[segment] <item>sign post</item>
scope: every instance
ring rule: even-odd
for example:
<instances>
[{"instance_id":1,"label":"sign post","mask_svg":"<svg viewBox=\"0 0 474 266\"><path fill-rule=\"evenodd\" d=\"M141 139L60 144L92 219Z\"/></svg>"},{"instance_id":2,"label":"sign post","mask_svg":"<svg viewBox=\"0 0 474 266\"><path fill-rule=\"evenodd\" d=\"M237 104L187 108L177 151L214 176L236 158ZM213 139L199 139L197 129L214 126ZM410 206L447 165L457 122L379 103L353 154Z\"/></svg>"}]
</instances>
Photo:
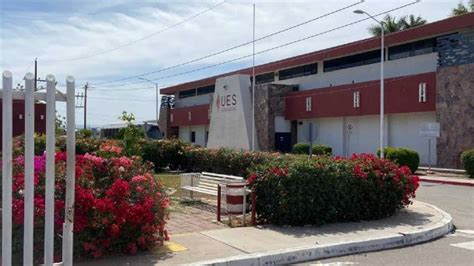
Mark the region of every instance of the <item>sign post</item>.
<instances>
[{"instance_id":1,"label":"sign post","mask_svg":"<svg viewBox=\"0 0 474 266\"><path fill-rule=\"evenodd\" d=\"M432 174L431 167L431 139L434 138L438 138L440 135L440 124L438 123L423 123L420 131L420 135L428 138L428 169L427 174Z\"/></svg>"}]
</instances>

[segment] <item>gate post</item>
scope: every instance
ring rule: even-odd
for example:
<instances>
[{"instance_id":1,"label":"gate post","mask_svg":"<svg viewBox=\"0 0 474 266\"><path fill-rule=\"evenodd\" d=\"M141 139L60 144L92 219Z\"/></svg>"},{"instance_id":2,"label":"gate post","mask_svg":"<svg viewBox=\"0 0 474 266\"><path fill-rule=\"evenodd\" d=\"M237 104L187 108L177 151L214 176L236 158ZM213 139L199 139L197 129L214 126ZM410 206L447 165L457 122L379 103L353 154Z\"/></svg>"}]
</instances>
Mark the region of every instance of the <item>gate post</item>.
<instances>
[{"instance_id":1,"label":"gate post","mask_svg":"<svg viewBox=\"0 0 474 266\"><path fill-rule=\"evenodd\" d=\"M12 245L12 97L12 73L8 71L4 71L2 77L2 85L3 89L2 94L2 175L2 251L2 265L7 266L11 265L12 261L11 259Z\"/></svg>"},{"instance_id":2,"label":"gate post","mask_svg":"<svg viewBox=\"0 0 474 266\"><path fill-rule=\"evenodd\" d=\"M66 189L65 212L65 221L63 227L63 236L62 259L65 266L72 266L73 262L73 230L75 191L75 81L72 76L68 76L66 80L67 92L67 133L67 158Z\"/></svg>"},{"instance_id":3,"label":"gate post","mask_svg":"<svg viewBox=\"0 0 474 266\"><path fill-rule=\"evenodd\" d=\"M55 77L50 74L46 76L47 87L46 90L46 153L45 198L45 221L44 244L44 264L48 266L53 265L54 255L54 216L55 170L55 124L56 120L55 109L56 94L55 83Z\"/></svg>"},{"instance_id":4,"label":"gate post","mask_svg":"<svg viewBox=\"0 0 474 266\"><path fill-rule=\"evenodd\" d=\"M31 72L25 75L25 139L24 156L25 160L24 167L24 177L25 181L24 192L24 231L23 254L23 261L24 265L33 265L33 254L34 224L34 127L35 129L34 119L34 76Z\"/></svg>"}]
</instances>

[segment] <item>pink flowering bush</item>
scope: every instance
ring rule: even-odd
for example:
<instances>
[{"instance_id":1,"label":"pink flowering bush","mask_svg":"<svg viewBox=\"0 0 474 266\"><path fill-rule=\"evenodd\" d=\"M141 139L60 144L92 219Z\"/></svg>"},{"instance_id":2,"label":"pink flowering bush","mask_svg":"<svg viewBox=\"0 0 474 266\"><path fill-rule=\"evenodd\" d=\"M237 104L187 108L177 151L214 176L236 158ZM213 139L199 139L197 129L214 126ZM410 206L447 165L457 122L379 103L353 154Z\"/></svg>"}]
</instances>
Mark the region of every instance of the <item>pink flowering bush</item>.
<instances>
[{"instance_id":1,"label":"pink flowering bush","mask_svg":"<svg viewBox=\"0 0 474 266\"><path fill-rule=\"evenodd\" d=\"M410 204L419 185L419 178L413 175L408 167L404 166L400 167L393 162L367 154L354 155L348 159L340 157L316 157L312 160L302 159L279 161L259 166L256 171L248 176L247 181L256 191L257 201L257 217L259 222L283 225L300 225L313 224L317 225L334 222L367 220L378 219L392 215L398 210Z\"/></svg>"},{"instance_id":2,"label":"pink flowering bush","mask_svg":"<svg viewBox=\"0 0 474 266\"><path fill-rule=\"evenodd\" d=\"M74 251L76 257L92 257L97 258L107 254L125 253L133 254L140 250L147 250L169 238L165 226L168 215L169 200L164 193L162 184L154 178L151 163L144 163L139 157L126 157L121 155L121 149L113 146L113 142L102 145L97 154L76 155L76 177L74 235ZM34 213L35 217L34 248L36 261L41 263L43 254L44 214L45 206L44 192L45 180L45 155L35 157L35 182ZM14 250L20 261L22 256L23 238L24 201L23 197L24 185L24 177L23 173L24 163L23 156L19 156L14 160L13 195L13 204ZM65 152L56 152L55 208L55 233L56 261L60 260L62 225L64 220L66 156Z\"/></svg>"}]
</instances>

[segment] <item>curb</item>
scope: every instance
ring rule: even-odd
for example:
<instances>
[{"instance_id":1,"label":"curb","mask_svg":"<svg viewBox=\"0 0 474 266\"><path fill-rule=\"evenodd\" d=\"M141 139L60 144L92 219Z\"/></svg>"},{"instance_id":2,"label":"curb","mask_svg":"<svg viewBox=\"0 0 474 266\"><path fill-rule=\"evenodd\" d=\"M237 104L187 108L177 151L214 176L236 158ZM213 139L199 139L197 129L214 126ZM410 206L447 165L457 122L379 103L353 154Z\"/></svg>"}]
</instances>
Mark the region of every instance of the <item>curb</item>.
<instances>
[{"instance_id":1,"label":"curb","mask_svg":"<svg viewBox=\"0 0 474 266\"><path fill-rule=\"evenodd\" d=\"M474 183L470 182L461 181L453 180L439 180L430 178L426 178L420 177L420 181L423 182L435 183L442 184L455 185L459 186L463 186L474 187Z\"/></svg>"},{"instance_id":2,"label":"curb","mask_svg":"<svg viewBox=\"0 0 474 266\"><path fill-rule=\"evenodd\" d=\"M406 234L401 232L397 234L393 234L383 237L375 237L360 241L348 242L343 242L327 245L313 245L249 254L213 260L202 261L190 264L193 265L247 265L253 266L262 265L276 265L297 263L347 255L402 247L425 242L441 237L451 232L453 228L452 218L449 214L430 204L422 203L436 210L442 214L443 218L434 224L422 229L416 230L415 232Z\"/></svg>"}]
</instances>

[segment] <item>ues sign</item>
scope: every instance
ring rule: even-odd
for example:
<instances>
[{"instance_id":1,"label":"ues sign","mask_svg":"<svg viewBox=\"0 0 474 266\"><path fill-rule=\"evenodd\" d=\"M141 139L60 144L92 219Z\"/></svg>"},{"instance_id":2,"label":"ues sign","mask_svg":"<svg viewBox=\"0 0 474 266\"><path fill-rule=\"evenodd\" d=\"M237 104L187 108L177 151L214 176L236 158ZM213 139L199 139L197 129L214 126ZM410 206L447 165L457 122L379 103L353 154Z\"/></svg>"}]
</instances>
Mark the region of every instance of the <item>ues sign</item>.
<instances>
[{"instance_id":1,"label":"ues sign","mask_svg":"<svg viewBox=\"0 0 474 266\"><path fill-rule=\"evenodd\" d=\"M426 137L439 137L440 135L440 124L438 123L423 123L421 128L420 135Z\"/></svg>"}]
</instances>

